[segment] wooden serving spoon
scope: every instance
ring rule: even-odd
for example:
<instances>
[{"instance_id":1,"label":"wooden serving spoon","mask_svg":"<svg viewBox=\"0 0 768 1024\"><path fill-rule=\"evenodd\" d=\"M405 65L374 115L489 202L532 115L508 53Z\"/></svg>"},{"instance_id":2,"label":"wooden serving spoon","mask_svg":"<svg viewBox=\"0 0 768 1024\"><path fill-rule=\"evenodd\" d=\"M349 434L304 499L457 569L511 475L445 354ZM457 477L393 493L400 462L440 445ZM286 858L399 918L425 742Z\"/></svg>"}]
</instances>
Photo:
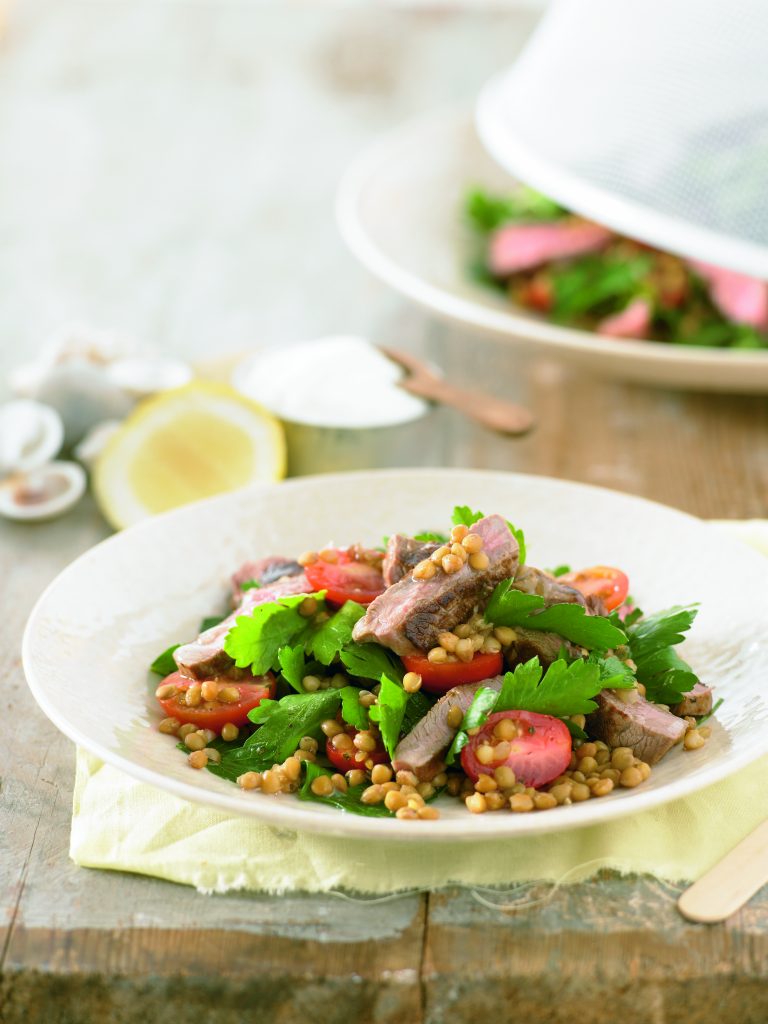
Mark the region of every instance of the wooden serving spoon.
<instances>
[{"instance_id":1,"label":"wooden serving spoon","mask_svg":"<svg viewBox=\"0 0 768 1024\"><path fill-rule=\"evenodd\" d=\"M413 395L450 406L489 429L504 434L515 436L525 435L534 425L532 414L522 406L500 399L481 391L462 388L451 384L438 377L420 360L405 351L380 346L382 352L406 371L407 375L399 382L399 386Z\"/></svg>"},{"instance_id":2,"label":"wooden serving spoon","mask_svg":"<svg viewBox=\"0 0 768 1024\"><path fill-rule=\"evenodd\" d=\"M712 923L723 921L743 906L768 880L768 821L761 824L731 850L715 865L682 894L678 901L678 908L683 916L695 922Z\"/></svg>"}]
</instances>

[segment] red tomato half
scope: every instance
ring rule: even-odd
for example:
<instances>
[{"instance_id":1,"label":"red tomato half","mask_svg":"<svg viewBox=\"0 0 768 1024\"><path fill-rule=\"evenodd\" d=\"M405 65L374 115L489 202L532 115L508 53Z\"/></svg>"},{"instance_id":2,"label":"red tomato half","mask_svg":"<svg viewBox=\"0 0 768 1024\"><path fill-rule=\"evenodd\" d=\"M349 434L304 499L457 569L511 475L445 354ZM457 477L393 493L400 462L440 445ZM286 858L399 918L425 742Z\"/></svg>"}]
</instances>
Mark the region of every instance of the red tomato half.
<instances>
[{"instance_id":1,"label":"red tomato half","mask_svg":"<svg viewBox=\"0 0 768 1024\"><path fill-rule=\"evenodd\" d=\"M332 563L319 559L314 563L305 567L306 576L315 591L326 590L328 601L342 606L348 599L363 605L371 603L385 588L382 573L364 562L354 561L346 551L338 551L338 562Z\"/></svg>"},{"instance_id":2,"label":"red tomato half","mask_svg":"<svg viewBox=\"0 0 768 1024\"><path fill-rule=\"evenodd\" d=\"M409 655L401 658L408 672L418 673L422 678L422 689L430 693L443 694L454 687L463 683L482 681L500 674L503 667L503 658L501 652L484 654L476 653L471 662L465 663L460 661L437 664L431 663L425 655Z\"/></svg>"},{"instance_id":3,"label":"red tomato half","mask_svg":"<svg viewBox=\"0 0 768 1024\"><path fill-rule=\"evenodd\" d=\"M177 718L182 724L191 723L200 728L206 728L218 733L226 723L232 723L238 726L246 725L248 712L266 698L274 699L276 688L276 680L272 673L259 677L252 677L252 681L232 681L221 678L220 683L237 687L240 693L240 699L234 703L212 702L203 702L196 707L192 708L180 703L177 696L158 701L167 716ZM163 679L163 683L172 683L179 690L185 690L195 682L175 672Z\"/></svg>"},{"instance_id":4,"label":"red tomato half","mask_svg":"<svg viewBox=\"0 0 768 1024\"><path fill-rule=\"evenodd\" d=\"M537 713L515 710L491 714L482 728L461 751L462 766L467 775L475 782L482 773L492 775L495 768L506 765L512 768L518 781L528 786L539 787L556 778L568 768L572 751L571 736L566 726L560 719ZM509 741L510 751L506 757L486 764L481 763L476 756L477 748L485 743L495 747L500 741L493 735L494 725L503 718L513 719L521 731L516 739Z\"/></svg>"},{"instance_id":5,"label":"red tomato half","mask_svg":"<svg viewBox=\"0 0 768 1024\"><path fill-rule=\"evenodd\" d=\"M551 310L554 300L554 290L551 281L547 275L539 273L525 283L520 290L520 297L522 304L541 312L547 312Z\"/></svg>"},{"instance_id":6,"label":"red tomato half","mask_svg":"<svg viewBox=\"0 0 768 1024\"><path fill-rule=\"evenodd\" d=\"M389 756L381 743L372 751L367 753L366 759L362 761L355 760L355 755L359 751L354 747L341 750L333 747L330 737L326 743L326 755L336 769L343 774L353 769L365 769L366 761L370 760L374 764L389 763ZM354 727L348 726L345 731L353 740L357 732Z\"/></svg>"},{"instance_id":7,"label":"red tomato half","mask_svg":"<svg viewBox=\"0 0 768 1024\"><path fill-rule=\"evenodd\" d=\"M629 587L629 579L620 569L604 566L596 566L575 572L568 573L558 578L563 582L568 584L578 590L585 596L597 596L601 598L608 612L615 609L623 603L627 595Z\"/></svg>"}]
</instances>

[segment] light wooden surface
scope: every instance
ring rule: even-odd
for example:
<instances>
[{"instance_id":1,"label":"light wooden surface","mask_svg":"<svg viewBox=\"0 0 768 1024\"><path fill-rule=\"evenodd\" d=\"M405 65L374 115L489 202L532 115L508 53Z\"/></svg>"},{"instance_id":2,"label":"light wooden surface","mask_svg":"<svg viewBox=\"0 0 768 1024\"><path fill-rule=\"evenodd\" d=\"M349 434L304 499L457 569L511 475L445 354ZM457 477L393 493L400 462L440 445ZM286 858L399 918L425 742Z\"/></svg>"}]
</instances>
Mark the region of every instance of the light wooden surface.
<instances>
[{"instance_id":1,"label":"light wooden surface","mask_svg":"<svg viewBox=\"0 0 768 1024\"><path fill-rule=\"evenodd\" d=\"M768 515L768 409L761 399L676 394L598 381L433 324L359 271L336 238L332 221L333 185L344 163L369 136L416 110L469 94L521 44L532 14L314 6L301 9L243 4L46 1L19 6L0 63L0 124L6 157L0 162L0 271L6 284L0 312L0 369L4 372L60 321L73 315L131 329L173 351L195 355L338 330L359 330L437 361L451 380L530 404L539 426L524 440L500 439L450 413L445 419L447 464L519 470L572 478L641 494L704 516L745 517ZM0 524L2 709L0 716L0 892L2 896L0 1022L82 1024L286 1022L436 1024L499 1020L644 1024L763 1024L768 1017L768 889L724 925L690 925L674 909L675 892L650 879L600 879L545 894L530 886L528 908L506 913L483 905L469 892L442 892L362 906L334 897L205 896L157 880L78 869L67 858L74 748L37 712L23 682L18 646L25 618L38 593L63 566L108 533L90 501L48 526ZM306 160L296 136L299 116L318 159Z\"/></svg>"}]
</instances>

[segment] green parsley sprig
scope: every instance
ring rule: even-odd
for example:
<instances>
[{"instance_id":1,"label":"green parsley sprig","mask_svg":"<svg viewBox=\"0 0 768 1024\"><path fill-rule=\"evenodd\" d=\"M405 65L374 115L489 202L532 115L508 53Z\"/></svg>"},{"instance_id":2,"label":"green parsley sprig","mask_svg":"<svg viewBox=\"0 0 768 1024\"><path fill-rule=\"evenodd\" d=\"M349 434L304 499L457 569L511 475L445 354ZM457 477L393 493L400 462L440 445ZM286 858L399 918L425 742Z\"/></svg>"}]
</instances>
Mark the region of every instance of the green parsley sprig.
<instances>
[{"instance_id":1,"label":"green parsley sprig","mask_svg":"<svg viewBox=\"0 0 768 1024\"><path fill-rule=\"evenodd\" d=\"M485 620L499 626L518 627L554 633L573 643L591 650L606 650L627 643L626 635L613 619L587 614L585 608L578 604L565 603L552 605L547 608L543 597L516 590L511 579L498 584L485 611Z\"/></svg>"}]
</instances>

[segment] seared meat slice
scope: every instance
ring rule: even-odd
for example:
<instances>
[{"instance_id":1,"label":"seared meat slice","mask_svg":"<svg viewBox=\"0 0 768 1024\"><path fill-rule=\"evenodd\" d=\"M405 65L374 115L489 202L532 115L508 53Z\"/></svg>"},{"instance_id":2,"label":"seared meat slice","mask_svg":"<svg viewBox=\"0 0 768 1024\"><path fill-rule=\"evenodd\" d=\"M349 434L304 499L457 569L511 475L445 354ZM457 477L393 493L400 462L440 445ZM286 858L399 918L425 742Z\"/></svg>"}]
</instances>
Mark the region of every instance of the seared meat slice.
<instances>
[{"instance_id":1,"label":"seared meat slice","mask_svg":"<svg viewBox=\"0 0 768 1024\"><path fill-rule=\"evenodd\" d=\"M244 583L254 580L263 585L270 584L285 577L302 575L303 567L298 562L279 556L270 556L254 562L245 562L232 576L233 606L238 606L244 592L240 589Z\"/></svg>"},{"instance_id":2,"label":"seared meat slice","mask_svg":"<svg viewBox=\"0 0 768 1024\"><path fill-rule=\"evenodd\" d=\"M625 746L633 749L635 756L651 765L657 763L685 734L687 727L685 722L664 707L650 702L640 696L632 703L625 703L615 691L604 690L595 698L599 708L588 716L586 729L590 735L602 740L610 746Z\"/></svg>"},{"instance_id":3,"label":"seared meat slice","mask_svg":"<svg viewBox=\"0 0 768 1024\"><path fill-rule=\"evenodd\" d=\"M439 545L435 543L426 543L400 534L396 534L389 537L382 567L384 583L388 587L400 581L405 575L409 574L416 565L435 551Z\"/></svg>"},{"instance_id":4,"label":"seared meat slice","mask_svg":"<svg viewBox=\"0 0 768 1024\"><path fill-rule=\"evenodd\" d=\"M605 615L605 608L601 599L595 596L585 597L580 591L548 573L530 566L526 565L521 567L514 580L513 584L514 588L528 594L535 594L544 598L546 607L556 604L565 603L576 603L581 605L591 614Z\"/></svg>"},{"instance_id":5,"label":"seared meat slice","mask_svg":"<svg viewBox=\"0 0 768 1024\"><path fill-rule=\"evenodd\" d=\"M494 276L504 278L520 272L533 269L555 259L562 259L593 252L605 247L613 238L609 229L574 216L567 216L557 221L527 224L509 223L503 225L493 232L490 243L489 260L490 269Z\"/></svg>"},{"instance_id":6,"label":"seared meat slice","mask_svg":"<svg viewBox=\"0 0 768 1024\"><path fill-rule=\"evenodd\" d=\"M485 552L489 559L489 567L483 571L474 570L466 562L457 572L450 574L439 571L429 580L416 580L409 574L389 588L369 605L365 615L355 625L353 636L357 642L375 641L402 655L428 650L437 644L438 634L466 620L477 605L487 601L497 584L503 580L513 578L518 566L519 548L504 519L497 514L480 519L471 529L483 538Z\"/></svg>"},{"instance_id":7,"label":"seared meat slice","mask_svg":"<svg viewBox=\"0 0 768 1024\"><path fill-rule=\"evenodd\" d=\"M503 677L499 676L478 682L459 685L448 691L414 727L412 731L402 739L396 748L392 763L395 770L409 770L414 772L420 781L429 781L446 767L442 757L458 730L449 725L447 719L448 713L452 707L459 707L462 713L466 713L478 688L485 687L500 691Z\"/></svg>"},{"instance_id":8,"label":"seared meat slice","mask_svg":"<svg viewBox=\"0 0 768 1024\"><path fill-rule=\"evenodd\" d=\"M561 603L578 604L585 608L587 614L604 614L604 608L599 598L586 598L579 591L547 573L531 566L526 565L521 567L514 580L513 587L525 593L538 595L544 598L546 607ZM565 648L570 658L581 656L581 650L555 633L515 627L517 639L509 649L507 655L510 665L515 665L538 655L542 665L546 667L558 658L561 648Z\"/></svg>"},{"instance_id":9,"label":"seared meat slice","mask_svg":"<svg viewBox=\"0 0 768 1024\"><path fill-rule=\"evenodd\" d=\"M243 671L236 668L233 661L223 648L225 638L238 616L247 615L258 605L274 601L280 598L305 593L312 593L313 589L302 571L301 575L287 577L276 582L246 591L238 608L219 624L200 634L197 640L179 647L172 655L182 675L199 680L225 675L235 678L243 675Z\"/></svg>"},{"instance_id":10,"label":"seared meat slice","mask_svg":"<svg viewBox=\"0 0 768 1024\"><path fill-rule=\"evenodd\" d=\"M712 710L713 702L713 694L711 688L701 683L696 683L691 691L683 695L681 703L671 709L675 715L682 717L687 716L702 716L707 714Z\"/></svg>"},{"instance_id":11,"label":"seared meat slice","mask_svg":"<svg viewBox=\"0 0 768 1024\"><path fill-rule=\"evenodd\" d=\"M570 660L583 655L581 649L554 633L515 627L514 631L517 638L507 650L507 660L511 667L528 660L537 655L541 664L545 668L558 659L561 649L565 649Z\"/></svg>"}]
</instances>

